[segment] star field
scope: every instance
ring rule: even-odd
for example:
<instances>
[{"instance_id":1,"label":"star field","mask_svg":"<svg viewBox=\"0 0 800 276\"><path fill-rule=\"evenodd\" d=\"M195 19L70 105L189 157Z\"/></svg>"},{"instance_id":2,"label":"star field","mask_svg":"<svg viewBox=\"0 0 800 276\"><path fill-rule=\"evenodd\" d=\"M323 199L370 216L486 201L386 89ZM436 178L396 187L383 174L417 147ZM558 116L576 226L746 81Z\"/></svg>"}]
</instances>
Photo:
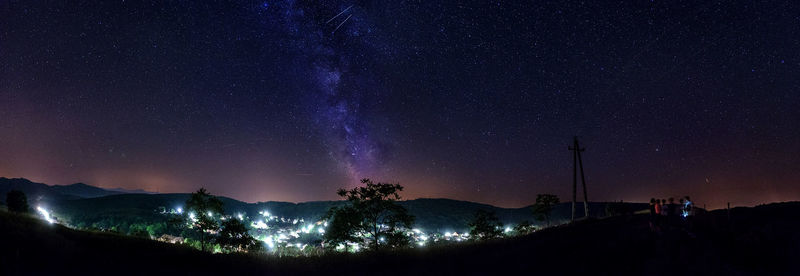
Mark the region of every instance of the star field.
<instances>
[{"instance_id":1,"label":"star field","mask_svg":"<svg viewBox=\"0 0 800 276\"><path fill-rule=\"evenodd\" d=\"M94 185L168 192L188 192L203 186L214 193L249 201L302 201L335 199L335 189L356 185L359 178L402 183L406 198L443 197L516 207L533 203L537 193L556 193L566 202L571 184L571 153L566 149L575 135L587 149L583 156L590 200L646 201L651 197L691 196L695 201L714 207L800 199L800 15L800 6L790 1L743 2L677 1L564 2L480 1L275 1L194 2L82 1L63 2L9 1L0 4L0 176L21 177L52 184L84 182Z\"/></svg>"}]
</instances>

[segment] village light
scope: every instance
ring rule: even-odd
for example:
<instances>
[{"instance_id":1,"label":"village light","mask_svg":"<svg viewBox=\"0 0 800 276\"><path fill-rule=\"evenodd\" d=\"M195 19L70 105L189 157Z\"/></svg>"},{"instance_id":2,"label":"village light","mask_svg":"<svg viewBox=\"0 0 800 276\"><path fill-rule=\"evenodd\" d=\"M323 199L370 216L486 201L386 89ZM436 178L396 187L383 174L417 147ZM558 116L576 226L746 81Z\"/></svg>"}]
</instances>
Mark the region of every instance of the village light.
<instances>
[{"instance_id":1,"label":"village light","mask_svg":"<svg viewBox=\"0 0 800 276\"><path fill-rule=\"evenodd\" d=\"M273 249L275 245L274 242L273 238L270 236L271 237L267 237L264 241L270 249Z\"/></svg>"},{"instance_id":2,"label":"village light","mask_svg":"<svg viewBox=\"0 0 800 276\"><path fill-rule=\"evenodd\" d=\"M257 229L267 229L268 227L263 221L259 220L260 221L254 222L252 223L252 227L256 228Z\"/></svg>"},{"instance_id":3,"label":"village light","mask_svg":"<svg viewBox=\"0 0 800 276\"><path fill-rule=\"evenodd\" d=\"M183 211L181 207L178 207L176 210L176 211L178 214L182 214Z\"/></svg>"},{"instance_id":4,"label":"village light","mask_svg":"<svg viewBox=\"0 0 800 276\"><path fill-rule=\"evenodd\" d=\"M52 224L53 223L56 221L51 217L49 212L40 206L37 206L37 210L47 222Z\"/></svg>"}]
</instances>

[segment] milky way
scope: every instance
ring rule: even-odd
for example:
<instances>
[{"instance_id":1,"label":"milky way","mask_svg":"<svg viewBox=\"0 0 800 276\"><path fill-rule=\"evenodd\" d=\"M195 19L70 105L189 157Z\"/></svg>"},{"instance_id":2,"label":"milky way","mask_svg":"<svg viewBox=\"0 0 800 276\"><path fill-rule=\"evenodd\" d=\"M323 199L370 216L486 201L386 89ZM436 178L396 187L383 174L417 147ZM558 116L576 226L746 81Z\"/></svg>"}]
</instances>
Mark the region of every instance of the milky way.
<instances>
[{"instance_id":1,"label":"milky way","mask_svg":"<svg viewBox=\"0 0 800 276\"><path fill-rule=\"evenodd\" d=\"M383 168L384 161L388 157L389 143L380 139L375 133L380 130L371 124L369 109L381 95L382 87L374 82L368 72L360 71L353 56L364 56L364 51L370 51L368 42L376 37L362 38L358 31L365 28L372 32L359 8L352 4L348 6L334 5L329 10L322 7L304 9L296 3L289 1L276 8L284 8L288 18L286 27L303 45L299 47L302 52L303 61L295 64L301 72L309 72L310 78L317 87L311 86L307 92L311 115L323 138L323 142L331 158L340 164L345 171L351 184L358 183L359 178L376 177ZM335 14L322 24L313 18L320 18L326 14ZM310 16L306 13L317 13L317 16ZM355 16L348 26L344 24ZM339 21L333 21L343 14ZM346 45L354 41L356 45ZM355 37L363 40L352 40Z\"/></svg>"}]
</instances>

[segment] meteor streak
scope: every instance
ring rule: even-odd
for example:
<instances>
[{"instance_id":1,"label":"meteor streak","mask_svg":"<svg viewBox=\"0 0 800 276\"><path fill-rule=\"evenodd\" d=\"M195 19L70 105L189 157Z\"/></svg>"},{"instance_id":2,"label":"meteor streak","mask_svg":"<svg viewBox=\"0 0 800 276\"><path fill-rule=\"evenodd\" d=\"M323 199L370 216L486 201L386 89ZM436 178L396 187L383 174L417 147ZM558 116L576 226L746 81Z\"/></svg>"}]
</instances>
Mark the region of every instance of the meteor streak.
<instances>
[{"instance_id":1,"label":"meteor streak","mask_svg":"<svg viewBox=\"0 0 800 276\"><path fill-rule=\"evenodd\" d=\"M334 33L345 23L352 17L352 14L350 14L345 20L340 23L332 33Z\"/></svg>"},{"instance_id":2,"label":"meteor streak","mask_svg":"<svg viewBox=\"0 0 800 276\"><path fill-rule=\"evenodd\" d=\"M350 6L341 11L340 13L331 18L327 21L326 20L326 24L330 23L333 20L338 17L345 12L351 8L352 8L353 5L350 5Z\"/></svg>"}]
</instances>

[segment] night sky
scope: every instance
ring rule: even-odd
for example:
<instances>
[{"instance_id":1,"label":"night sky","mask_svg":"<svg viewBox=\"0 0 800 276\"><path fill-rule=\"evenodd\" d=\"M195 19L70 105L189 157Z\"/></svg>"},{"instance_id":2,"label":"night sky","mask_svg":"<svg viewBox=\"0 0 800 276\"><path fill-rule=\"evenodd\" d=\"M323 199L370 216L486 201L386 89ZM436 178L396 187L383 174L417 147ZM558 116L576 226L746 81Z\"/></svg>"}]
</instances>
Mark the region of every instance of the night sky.
<instances>
[{"instance_id":1,"label":"night sky","mask_svg":"<svg viewBox=\"0 0 800 276\"><path fill-rule=\"evenodd\" d=\"M355 186L359 177L402 184L405 198L444 197L517 208L534 202L536 193L556 193L566 202L572 185L572 154L566 149L576 134L587 149L583 154L590 200L640 201L689 195L701 206L745 205L800 199L800 7L793 1L599 1L595 3L527 1L268 1L213 2L205 1L0 1L0 176L21 177L50 184L87 183L91 185L166 192L189 192L205 185L212 193L249 201L303 201L336 199L335 189Z\"/></svg>"}]
</instances>

